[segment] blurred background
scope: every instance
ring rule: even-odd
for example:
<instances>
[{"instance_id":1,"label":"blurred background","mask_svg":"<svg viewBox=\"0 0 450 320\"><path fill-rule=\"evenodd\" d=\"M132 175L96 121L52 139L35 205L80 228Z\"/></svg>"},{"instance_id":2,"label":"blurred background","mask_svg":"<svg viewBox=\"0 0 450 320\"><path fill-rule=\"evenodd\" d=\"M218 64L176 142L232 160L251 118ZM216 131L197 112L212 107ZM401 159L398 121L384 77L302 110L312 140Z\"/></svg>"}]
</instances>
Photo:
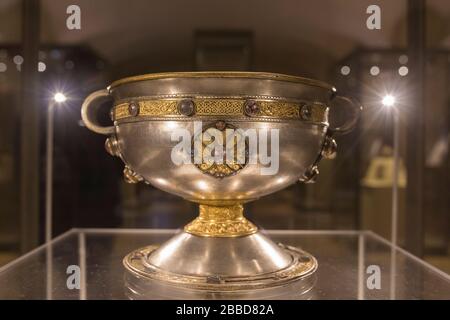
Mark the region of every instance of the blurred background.
<instances>
[{"instance_id":1,"label":"blurred background","mask_svg":"<svg viewBox=\"0 0 450 320\"><path fill-rule=\"evenodd\" d=\"M337 137L338 155L334 160L322 160L317 183L307 185L299 184L247 205L247 216L265 229L369 229L389 239L391 235L393 164L393 116L381 104L386 94L395 97L399 118L400 159L398 173L398 244L445 271L450 273L450 161L449 157L450 91L450 2L446 0L333 0L223 1L189 0L152 1L138 0L0 0L0 266L44 242L47 110L50 100L56 92L63 92L69 99L54 108L54 127L53 232L55 236L73 227L153 228L178 228L196 216L196 206L144 184L127 185L122 178L123 163L104 152L104 138L87 130L80 119L80 104L88 94L124 76L165 71L242 70L277 72L320 79L335 85L339 93L356 97L365 107L357 129L348 135ZM369 29L365 23L371 14L366 11L371 4L381 8L381 29ZM80 7L80 29L69 29L67 23L74 11L66 11L71 4ZM109 122L106 104L103 122Z\"/></svg>"}]
</instances>

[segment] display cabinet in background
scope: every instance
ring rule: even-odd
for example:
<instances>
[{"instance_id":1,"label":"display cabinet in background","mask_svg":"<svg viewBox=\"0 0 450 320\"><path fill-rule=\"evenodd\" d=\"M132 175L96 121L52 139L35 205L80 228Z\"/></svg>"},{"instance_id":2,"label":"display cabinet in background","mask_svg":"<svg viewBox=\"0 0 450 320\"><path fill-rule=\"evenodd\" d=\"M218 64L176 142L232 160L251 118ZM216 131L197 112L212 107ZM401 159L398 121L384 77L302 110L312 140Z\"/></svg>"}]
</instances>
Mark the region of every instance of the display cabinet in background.
<instances>
[{"instance_id":1,"label":"display cabinet in background","mask_svg":"<svg viewBox=\"0 0 450 320\"><path fill-rule=\"evenodd\" d=\"M353 92L357 92L365 110L360 121L359 186L359 203L360 215L359 226L363 229L369 229L387 238L391 238L392 206L392 188L394 180L394 119L382 102L383 97L389 94L395 96L397 109L399 114L399 162L397 175L398 193L398 244L405 246L405 234L418 232L408 222L409 216L406 193L408 192L408 160L407 147L412 148L414 144L408 135L406 124L411 111L409 98L415 89L409 73L410 64L407 50L384 50L360 49L351 54L336 67L338 87ZM428 49L425 70L424 111L423 128L416 128L424 131L424 164L421 169L424 178L422 186L416 186L423 194L423 228L418 228L424 247L424 254L431 261L441 263L444 268L448 267L444 257L449 253L449 237L450 233L448 215L450 204L446 190L450 190L449 130L450 126L449 97L450 52L443 50Z\"/></svg>"}]
</instances>

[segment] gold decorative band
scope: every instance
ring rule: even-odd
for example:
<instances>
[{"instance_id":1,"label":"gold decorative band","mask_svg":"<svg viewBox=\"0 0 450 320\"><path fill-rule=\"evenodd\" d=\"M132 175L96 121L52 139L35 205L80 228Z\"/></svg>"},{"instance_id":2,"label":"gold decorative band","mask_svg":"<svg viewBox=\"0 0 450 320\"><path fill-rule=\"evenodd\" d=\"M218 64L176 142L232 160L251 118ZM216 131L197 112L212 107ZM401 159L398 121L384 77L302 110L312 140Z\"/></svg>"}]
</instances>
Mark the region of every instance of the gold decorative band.
<instances>
[{"instance_id":1,"label":"gold decorative band","mask_svg":"<svg viewBox=\"0 0 450 320\"><path fill-rule=\"evenodd\" d=\"M328 110L327 106L321 103L313 103L309 104L298 102L294 102L278 100L258 99L218 98L195 98L191 99L183 98L168 98L164 99L152 99L121 103L115 106L113 110L113 116L114 120L128 119L136 117L178 118L176 119L184 118L188 119L194 116L203 117L213 117L221 116L239 118L260 118L283 119L295 119L323 123L328 123ZM184 109L180 107L181 103L188 103Z\"/></svg>"},{"instance_id":2,"label":"gold decorative band","mask_svg":"<svg viewBox=\"0 0 450 320\"><path fill-rule=\"evenodd\" d=\"M210 237L234 237L243 236L255 233L257 231L257 227L249 221L243 216L243 205L223 206L200 205L200 213L198 217L187 225L184 228L186 232L199 236Z\"/></svg>"}]
</instances>

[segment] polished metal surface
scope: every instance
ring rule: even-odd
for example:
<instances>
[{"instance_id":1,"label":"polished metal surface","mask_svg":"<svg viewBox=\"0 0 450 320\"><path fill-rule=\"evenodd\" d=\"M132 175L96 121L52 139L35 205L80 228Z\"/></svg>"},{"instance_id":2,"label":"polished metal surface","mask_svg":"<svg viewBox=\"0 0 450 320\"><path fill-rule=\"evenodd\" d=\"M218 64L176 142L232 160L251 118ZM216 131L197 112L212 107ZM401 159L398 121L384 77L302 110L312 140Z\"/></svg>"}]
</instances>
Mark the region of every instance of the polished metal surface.
<instances>
[{"instance_id":1,"label":"polished metal surface","mask_svg":"<svg viewBox=\"0 0 450 320\"><path fill-rule=\"evenodd\" d=\"M275 175L260 175L261 163L247 165L236 175L221 180L201 172L193 163L180 166L175 165L171 159L171 150L178 142L171 142L170 131L179 128L185 128L193 133L193 121L161 121L155 120L120 124L116 126L119 147L124 161L128 166L137 172L148 182L161 190L175 194L189 200L201 203L208 201L232 200L240 203L249 201L282 189L298 181L304 174L308 167L314 163L320 151L326 131L326 126L309 125L296 121L275 122L229 121L232 125L245 130L249 128L274 128L280 130L279 141L279 172Z\"/></svg>"},{"instance_id":2,"label":"polished metal surface","mask_svg":"<svg viewBox=\"0 0 450 320\"><path fill-rule=\"evenodd\" d=\"M281 96L287 98L293 98L304 97L309 100L313 99L318 101L329 100L335 90L333 86L321 81L311 79L280 74L256 72L177 72L175 73L167 73L151 74L132 77L127 78L116 81L108 88L113 96L115 100L127 99L133 96L143 96L193 94L204 95L233 96L241 95L252 96Z\"/></svg>"},{"instance_id":3,"label":"polished metal surface","mask_svg":"<svg viewBox=\"0 0 450 320\"><path fill-rule=\"evenodd\" d=\"M179 287L216 292L230 292L253 289L264 289L282 286L300 279L309 278L317 268L317 261L309 254L297 248L275 244L260 233L234 238L216 238L196 236L183 232L170 239L160 247L151 246L136 250L125 257L123 262L125 267L134 275L143 279L175 284Z\"/></svg>"},{"instance_id":4,"label":"polished metal surface","mask_svg":"<svg viewBox=\"0 0 450 320\"><path fill-rule=\"evenodd\" d=\"M148 263L162 269L169 270L174 273L193 275L219 275L242 276L249 276L273 272L288 267L292 261L291 256L279 248L275 243L259 232L251 235L234 238L199 237L185 232L181 232L166 242L149 256Z\"/></svg>"},{"instance_id":5,"label":"polished metal surface","mask_svg":"<svg viewBox=\"0 0 450 320\"><path fill-rule=\"evenodd\" d=\"M222 291L199 290L194 288L186 287L177 287L164 282L148 279L132 273L127 272L125 276L125 296L131 300L202 300L204 299L225 300L308 300L313 299L316 293L314 287L318 277L314 273L283 285L261 289L256 289L252 288L248 290Z\"/></svg>"},{"instance_id":6,"label":"polished metal surface","mask_svg":"<svg viewBox=\"0 0 450 320\"><path fill-rule=\"evenodd\" d=\"M282 189L298 181L313 182L318 175L318 165L323 156L332 158L336 151L336 144L332 137L333 133L346 132L355 125L360 107L350 99L337 96L333 87L320 81L278 74L243 72L190 72L146 75L123 79L115 82L106 90L97 91L87 97L82 107L82 120L91 131L111 136L105 145L108 153L120 157L125 164L124 177L128 183L146 182L160 189L200 204L200 216L185 227L183 231L158 248L152 246L134 251L123 260L128 271L138 279L148 279L176 286L219 292L279 287L311 276L318 266L314 257L296 248L277 245L260 233L255 226L242 216L242 204ZM278 167L273 174L261 174L274 163L262 164L260 141L255 154L248 153L248 145L245 141L246 157L244 163L173 163L172 152L179 141L171 136L176 129L185 129L191 139L210 127L224 135L228 128L265 132L267 137L266 152L278 158ZM340 127L329 128L328 113L334 99L350 106L354 112ZM113 98L112 118L115 124L104 128L96 120L95 114L100 100ZM176 154L180 159L193 160L193 150ZM272 148L276 141L271 141L270 130L278 131L278 148ZM199 121L203 122L200 131L194 124Z\"/></svg>"}]
</instances>

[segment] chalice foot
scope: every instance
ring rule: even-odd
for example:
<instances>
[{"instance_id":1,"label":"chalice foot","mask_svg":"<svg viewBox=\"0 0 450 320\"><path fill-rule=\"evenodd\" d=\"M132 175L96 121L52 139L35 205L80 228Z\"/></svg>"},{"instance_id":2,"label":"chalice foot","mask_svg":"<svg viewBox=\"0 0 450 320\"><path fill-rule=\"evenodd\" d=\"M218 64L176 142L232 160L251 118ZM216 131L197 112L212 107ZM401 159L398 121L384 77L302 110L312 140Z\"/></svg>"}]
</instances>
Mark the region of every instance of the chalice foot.
<instances>
[{"instance_id":1,"label":"chalice foot","mask_svg":"<svg viewBox=\"0 0 450 320\"><path fill-rule=\"evenodd\" d=\"M128 272L141 279L154 281L177 287L212 292L231 292L273 288L283 286L312 276L318 265L316 259L308 253L295 247L275 243L258 230L258 228L244 217L242 205L218 206L200 205L200 213L198 217L186 226L182 231L160 246L152 245L133 251L124 258L123 263Z\"/></svg>"}]
</instances>

